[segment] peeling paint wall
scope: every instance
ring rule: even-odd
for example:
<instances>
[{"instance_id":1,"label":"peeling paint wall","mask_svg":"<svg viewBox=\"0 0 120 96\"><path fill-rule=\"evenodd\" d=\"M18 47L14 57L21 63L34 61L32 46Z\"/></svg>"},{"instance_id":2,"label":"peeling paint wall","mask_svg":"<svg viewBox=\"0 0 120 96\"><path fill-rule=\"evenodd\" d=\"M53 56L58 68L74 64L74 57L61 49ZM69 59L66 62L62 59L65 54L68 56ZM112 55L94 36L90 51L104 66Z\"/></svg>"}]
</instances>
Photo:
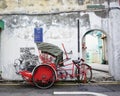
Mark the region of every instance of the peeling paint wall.
<instances>
[{"instance_id":1,"label":"peeling paint wall","mask_svg":"<svg viewBox=\"0 0 120 96\"><path fill-rule=\"evenodd\" d=\"M23 47L34 47L36 50L35 54L39 55L38 54L38 50L36 45L34 42L34 28L38 27L42 27L43 29L43 41L55 44L61 48L62 48L62 43L65 43L65 46L67 46L67 50L68 52L72 50L74 51L72 52L76 52L77 48L78 47L74 48L74 46L77 46L77 43L76 43L77 39L77 27L76 18L79 18L79 13L74 13L70 14L67 14L43 16L38 16L20 15L16 15L4 16L3 19L5 22L5 29L2 33L1 44L1 64L3 64L2 67L2 75L4 79L16 79L19 77L17 76L16 75L15 70L13 64L14 66L14 60L20 57L20 48ZM75 42L76 44L73 45L73 42ZM77 56L73 55L75 56L74 58ZM15 77L15 78L12 77L16 76ZM69 30L70 29L72 30Z\"/></svg>"},{"instance_id":2,"label":"peeling paint wall","mask_svg":"<svg viewBox=\"0 0 120 96\"><path fill-rule=\"evenodd\" d=\"M43 40L44 42L48 42L54 44L58 46L62 49L62 45L60 44L64 43L66 49L69 53L72 49L73 54L72 55L72 59L77 59L78 55L77 50L77 19L80 19L80 26L81 38L88 30L95 29L99 29L103 30L105 29L101 22L101 19L100 17L96 16L94 12L89 12L83 13L85 12L77 13L79 12L74 12L72 13L66 13L54 15L33 16L25 15L17 15L3 16L3 20L5 21L5 29L2 33L1 44L1 56L2 72L2 76L5 80L6 79L14 80L22 78L20 76L16 75L14 66L14 60L20 57L20 48L25 47L34 47L35 49L35 54L38 55L38 52L36 44L34 42L34 28L38 27L42 27L43 29ZM108 18L104 18L104 19L102 22L106 22L106 19ZM92 17L94 17L94 21L93 19Z\"/></svg>"},{"instance_id":3,"label":"peeling paint wall","mask_svg":"<svg viewBox=\"0 0 120 96\"><path fill-rule=\"evenodd\" d=\"M120 35L119 31L120 33L120 26L119 28L120 22L120 10L118 9L113 9L115 10L111 10L110 13L110 33L112 37L111 40L112 38L112 45L111 43L112 47L111 45L113 52L112 50L112 54L115 54L109 58L112 58L110 60L112 64L113 62L111 70L113 70L114 76L116 80L120 80L120 75L119 77L120 71L119 72L120 68L120 42L119 41Z\"/></svg>"},{"instance_id":4,"label":"peeling paint wall","mask_svg":"<svg viewBox=\"0 0 120 96\"><path fill-rule=\"evenodd\" d=\"M3 13L29 13L27 14L32 13L34 14L37 13L45 14L48 13L46 14L51 13L69 11L85 10L87 9L87 5L92 4L104 4L106 0L101 0L103 1L99 0L0 0L0 11Z\"/></svg>"},{"instance_id":5,"label":"peeling paint wall","mask_svg":"<svg viewBox=\"0 0 120 96\"><path fill-rule=\"evenodd\" d=\"M34 42L34 28L38 27L42 27L43 29L43 41L46 42L52 43L58 46L62 49L62 47L61 43L64 43L66 49L69 53L72 49L73 55L71 56L73 59L77 59L78 55L77 50L77 19L81 20L80 21L80 34L81 40L84 35L84 34L89 31L95 29L102 30L107 35L108 51L108 57L110 69L111 74L117 79L115 80L120 80L118 72L119 73L120 73L119 68L119 53L120 45L118 41L119 37L119 24L115 22L120 21L119 15L120 15L118 10L114 11L110 11L109 18L108 17L108 11L91 12L87 11L75 12L68 12L56 14L50 14L46 15L46 13L58 12L67 11L74 11L83 8L85 9L82 4L96 3L100 3L93 0L85 0L85 2L82 2L82 0L69 0L68 2L65 0L40 0L42 1L36 0L37 1L29 0L1 0L0 3L0 10L3 21L4 19L5 25L5 29L2 31L1 36L1 63L0 63L2 67L2 76L4 79L11 80L19 80L22 78L15 73L14 64L14 60L20 57L20 48L28 47L34 47L35 49L35 54L38 55L38 52L36 44ZM114 6L119 6L118 3L114 3L113 0ZM106 5L106 1L105 3L104 0L101 3ZM40 15L41 13L45 13L45 15ZM22 14L24 13L29 13L27 14ZM19 13L20 14L15 14L15 13ZM33 13L37 13L36 15ZM110 55L113 54L112 56Z\"/></svg>"},{"instance_id":6,"label":"peeling paint wall","mask_svg":"<svg viewBox=\"0 0 120 96\"><path fill-rule=\"evenodd\" d=\"M5 12L9 13L13 12L28 13L45 13L56 12L68 10L75 10L74 6L76 6L77 9L82 7L78 6L77 0L73 0L75 1L71 0L67 1L68 0L2 0L0 4L0 8L3 13L7 13ZM72 7L69 7L70 6Z\"/></svg>"}]
</instances>

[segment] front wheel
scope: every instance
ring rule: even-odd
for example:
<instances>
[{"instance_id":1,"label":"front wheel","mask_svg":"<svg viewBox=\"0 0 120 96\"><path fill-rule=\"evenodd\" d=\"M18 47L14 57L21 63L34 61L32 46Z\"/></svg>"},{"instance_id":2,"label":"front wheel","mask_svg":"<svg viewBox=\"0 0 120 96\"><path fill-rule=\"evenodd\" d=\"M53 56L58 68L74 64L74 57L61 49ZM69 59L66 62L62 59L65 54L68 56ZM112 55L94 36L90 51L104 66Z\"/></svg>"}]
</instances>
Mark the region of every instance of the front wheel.
<instances>
[{"instance_id":1,"label":"front wheel","mask_svg":"<svg viewBox=\"0 0 120 96\"><path fill-rule=\"evenodd\" d=\"M33 82L35 85L36 86L39 88L43 89L50 88L54 83L56 79L56 77L55 72L51 66L47 65L41 65L37 67L34 71L32 81L33 79Z\"/></svg>"},{"instance_id":2,"label":"front wheel","mask_svg":"<svg viewBox=\"0 0 120 96\"><path fill-rule=\"evenodd\" d=\"M83 83L90 82L92 78L92 68L88 65L84 63L83 63L79 66L80 67L76 69L76 71L78 75L77 74L77 79L78 81Z\"/></svg>"}]
</instances>

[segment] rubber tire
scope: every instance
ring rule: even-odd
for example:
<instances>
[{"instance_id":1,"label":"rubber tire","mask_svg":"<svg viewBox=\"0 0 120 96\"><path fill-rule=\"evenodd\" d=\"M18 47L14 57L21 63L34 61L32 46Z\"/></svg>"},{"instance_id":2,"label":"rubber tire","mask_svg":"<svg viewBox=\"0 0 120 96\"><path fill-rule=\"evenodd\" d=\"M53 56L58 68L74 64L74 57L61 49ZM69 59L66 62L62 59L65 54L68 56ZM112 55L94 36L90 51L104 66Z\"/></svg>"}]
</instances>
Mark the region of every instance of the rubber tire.
<instances>
[{"instance_id":1,"label":"rubber tire","mask_svg":"<svg viewBox=\"0 0 120 96\"><path fill-rule=\"evenodd\" d=\"M35 68L34 72L33 72L32 80L35 86L41 89L46 89L49 88L54 85L53 85L56 79L56 75L55 75L55 72L54 69L50 66L49 65L40 65L40 66L38 66L37 68ZM48 82L45 84L45 83L42 83L43 80L40 80L41 78L43 78L44 75L44 79L45 77L48 77L48 79L46 81ZM36 81L36 78L39 79ZM51 75L51 76L48 76ZM39 76L39 77L38 77ZM45 81L45 80L44 81Z\"/></svg>"}]
</instances>

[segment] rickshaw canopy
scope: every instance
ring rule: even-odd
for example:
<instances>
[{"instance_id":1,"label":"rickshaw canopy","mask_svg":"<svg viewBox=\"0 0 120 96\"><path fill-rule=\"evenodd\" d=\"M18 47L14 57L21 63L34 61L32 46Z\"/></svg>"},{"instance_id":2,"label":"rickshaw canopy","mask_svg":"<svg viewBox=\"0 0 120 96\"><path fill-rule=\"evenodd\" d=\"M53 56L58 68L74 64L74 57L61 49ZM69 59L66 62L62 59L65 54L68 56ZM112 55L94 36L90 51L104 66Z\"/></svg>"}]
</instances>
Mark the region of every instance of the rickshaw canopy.
<instances>
[{"instance_id":1,"label":"rickshaw canopy","mask_svg":"<svg viewBox=\"0 0 120 96\"><path fill-rule=\"evenodd\" d=\"M37 45L38 51L39 49L42 53L46 53L51 55L55 57L56 57L56 62L54 63L60 63L58 62L63 61L63 51L57 46L53 44L44 42L40 42L42 43L36 43Z\"/></svg>"}]
</instances>

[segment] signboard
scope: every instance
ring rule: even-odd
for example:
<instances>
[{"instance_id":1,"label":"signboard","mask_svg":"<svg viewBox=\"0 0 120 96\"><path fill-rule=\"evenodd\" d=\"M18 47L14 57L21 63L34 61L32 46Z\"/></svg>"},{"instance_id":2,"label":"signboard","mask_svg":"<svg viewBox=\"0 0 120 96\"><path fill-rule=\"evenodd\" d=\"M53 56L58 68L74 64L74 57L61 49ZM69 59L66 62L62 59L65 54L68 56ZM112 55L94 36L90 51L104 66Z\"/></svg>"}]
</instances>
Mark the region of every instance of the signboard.
<instances>
[{"instance_id":1,"label":"signboard","mask_svg":"<svg viewBox=\"0 0 120 96\"><path fill-rule=\"evenodd\" d=\"M43 28L34 28L34 42L37 43L43 42Z\"/></svg>"},{"instance_id":2,"label":"signboard","mask_svg":"<svg viewBox=\"0 0 120 96\"><path fill-rule=\"evenodd\" d=\"M105 9L105 6L103 5L87 5L87 9Z\"/></svg>"}]
</instances>

